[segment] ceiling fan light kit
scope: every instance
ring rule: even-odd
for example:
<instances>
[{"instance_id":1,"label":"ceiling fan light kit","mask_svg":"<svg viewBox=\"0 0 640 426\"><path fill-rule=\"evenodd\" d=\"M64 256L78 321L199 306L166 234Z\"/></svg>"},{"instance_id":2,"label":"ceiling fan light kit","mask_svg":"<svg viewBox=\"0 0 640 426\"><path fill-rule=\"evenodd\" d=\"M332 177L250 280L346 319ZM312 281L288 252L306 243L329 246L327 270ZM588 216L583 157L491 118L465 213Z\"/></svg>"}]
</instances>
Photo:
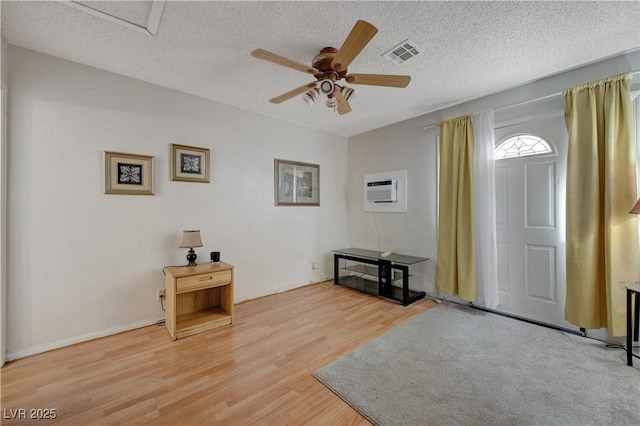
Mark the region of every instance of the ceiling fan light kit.
<instances>
[{"instance_id":1,"label":"ceiling fan light kit","mask_svg":"<svg viewBox=\"0 0 640 426\"><path fill-rule=\"evenodd\" d=\"M328 79L325 79L320 82L320 90L323 94L328 95L332 94L334 90L334 84L332 80Z\"/></svg>"},{"instance_id":2,"label":"ceiling fan light kit","mask_svg":"<svg viewBox=\"0 0 640 426\"><path fill-rule=\"evenodd\" d=\"M319 94L319 90L318 88L314 88L306 92L303 96L303 100L310 106L312 106L315 102L316 101Z\"/></svg>"},{"instance_id":3,"label":"ceiling fan light kit","mask_svg":"<svg viewBox=\"0 0 640 426\"><path fill-rule=\"evenodd\" d=\"M351 104L353 104L356 100L358 96L357 92L353 89L346 86L345 86L341 88L344 98Z\"/></svg>"},{"instance_id":4,"label":"ceiling fan light kit","mask_svg":"<svg viewBox=\"0 0 640 426\"><path fill-rule=\"evenodd\" d=\"M371 24L362 20L358 20L347 37L339 50L332 47L325 47L313 58L311 67L286 58L262 49L257 49L251 52L251 55L257 58L306 73L315 75L316 81L297 88L271 99L271 103L280 103L299 95L303 94L303 100L310 106L314 104L319 94L321 93L327 97L326 106L335 110L341 115L351 111L350 103L356 100L356 92L351 88L336 83L343 79L350 84L356 84L402 88L407 87L410 81L410 76L374 74L347 74L347 68L355 58L376 34L378 30Z\"/></svg>"}]
</instances>

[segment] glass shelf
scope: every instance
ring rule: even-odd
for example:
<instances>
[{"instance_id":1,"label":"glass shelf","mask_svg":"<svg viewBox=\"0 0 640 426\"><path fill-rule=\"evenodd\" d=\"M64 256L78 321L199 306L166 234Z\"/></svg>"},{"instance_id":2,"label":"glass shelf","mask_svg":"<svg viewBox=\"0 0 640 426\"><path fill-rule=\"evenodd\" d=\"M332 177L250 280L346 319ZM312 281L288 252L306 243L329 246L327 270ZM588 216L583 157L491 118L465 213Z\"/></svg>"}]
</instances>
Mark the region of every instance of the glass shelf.
<instances>
[{"instance_id":1,"label":"glass shelf","mask_svg":"<svg viewBox=\"0 0 640 426\"><path fill-rule=\"evenodd\" d=\"M334 256L334 281L336 285L341 285L381 297L400 302L405 306L426 296L424 291L409 290L409 266L429 259L393 253L387 256L382 256L383 252L356 248L346 248L348 249L333 250Z\"/></svg>"}]
</instances>

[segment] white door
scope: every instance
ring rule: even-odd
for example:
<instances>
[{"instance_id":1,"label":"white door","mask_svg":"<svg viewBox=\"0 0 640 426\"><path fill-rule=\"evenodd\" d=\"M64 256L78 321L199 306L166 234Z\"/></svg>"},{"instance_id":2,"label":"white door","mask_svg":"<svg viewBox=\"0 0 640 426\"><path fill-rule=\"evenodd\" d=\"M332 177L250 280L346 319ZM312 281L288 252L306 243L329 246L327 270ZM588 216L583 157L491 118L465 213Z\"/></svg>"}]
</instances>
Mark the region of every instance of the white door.
<instances>
[{"instance_id":1,"label":"white door","mask_svg":"<svg viewBox=\"0 0 640 426\"><path fill-rule=\"evenodd\" d=\"M572 329L577 328L564 320L564 310L566 291L565 266L565 205L567 134L563 116L558 116L500 128L495 131L496 145L512 135L529 134L538 136L550 144L554 153L496 160L496 209L498 256L499 295L500 303L497 310L549 324Z\"/></svg>"}]
</instances>

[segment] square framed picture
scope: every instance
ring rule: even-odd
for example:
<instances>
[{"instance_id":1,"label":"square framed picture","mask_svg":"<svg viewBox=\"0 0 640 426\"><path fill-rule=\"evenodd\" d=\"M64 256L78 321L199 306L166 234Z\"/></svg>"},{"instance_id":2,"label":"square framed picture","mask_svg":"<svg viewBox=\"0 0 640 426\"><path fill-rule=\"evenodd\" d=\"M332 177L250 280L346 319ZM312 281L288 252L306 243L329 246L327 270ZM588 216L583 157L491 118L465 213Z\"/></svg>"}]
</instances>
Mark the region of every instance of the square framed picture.
<instances>
[{"instance_id":1,"label":"square framed picture","mask_svg":"<svg viewBox=\"0 0 640 426\"><path fill-rule=\"evenodd\" d=\"M210 150L205 148L201 148L175 144L171 144L171 180L176 181L199 182L206 183L210 183Z\"/></svg>"},{"instance_id":2,"label":"square framed picture","mask_svg":"<svg viewBox=\"0 0 640 426\"><path fill-rule=\"evenodd\" d=\"M111 194L142 195L154 195L154 174L153 170L154 160L154 156L131 154L118 152L104 151L105 185L104 194Z\"/></svg>"},{"instance_id":3,"label":"square framed picture","mask_svg":"<svg viewBox=\"0 0 640 426\"><path fill-rule=\"evenodd\" d=\"M274 162L275 206L320 206L320 172L319 165L315 164L306 163L275 159Z\"/></svg>"}]
</instances>

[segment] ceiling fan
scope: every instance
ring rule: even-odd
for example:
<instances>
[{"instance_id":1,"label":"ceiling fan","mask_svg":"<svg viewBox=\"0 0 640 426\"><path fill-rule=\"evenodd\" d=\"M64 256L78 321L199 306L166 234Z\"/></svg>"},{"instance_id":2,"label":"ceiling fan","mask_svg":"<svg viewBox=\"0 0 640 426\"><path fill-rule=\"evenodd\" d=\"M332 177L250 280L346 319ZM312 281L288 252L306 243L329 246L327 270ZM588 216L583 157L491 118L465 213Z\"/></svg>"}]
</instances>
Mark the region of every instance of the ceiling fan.
<instances>
[{"instance_id":1,"label":"ceiling fan","mask_svg":"<svg viewBox=\"0 0 640 426\"><path fill-rule=\"evenodd\" d=\"M316 81L308 83L271 99L271 103L280 103L304 93L303 99L310 105L314 103L320 93L327 97L326 105L330 108L336 109L340 115L345 114L351 111L349 100L355 100L355 91L351 88L337 83L342 79L351 84L357 84L404 88L409 84L411 77L399 75L371 74L347 74L347 68L354 59L377 33L377 28L366 21L358 20L338 51L332 47L325 47L313 58L311 67L291 60L271 52L261 49L257 49L251 52L252 56L283 66L311 74L315 77Z\"/></svg>"}]
</instances>

